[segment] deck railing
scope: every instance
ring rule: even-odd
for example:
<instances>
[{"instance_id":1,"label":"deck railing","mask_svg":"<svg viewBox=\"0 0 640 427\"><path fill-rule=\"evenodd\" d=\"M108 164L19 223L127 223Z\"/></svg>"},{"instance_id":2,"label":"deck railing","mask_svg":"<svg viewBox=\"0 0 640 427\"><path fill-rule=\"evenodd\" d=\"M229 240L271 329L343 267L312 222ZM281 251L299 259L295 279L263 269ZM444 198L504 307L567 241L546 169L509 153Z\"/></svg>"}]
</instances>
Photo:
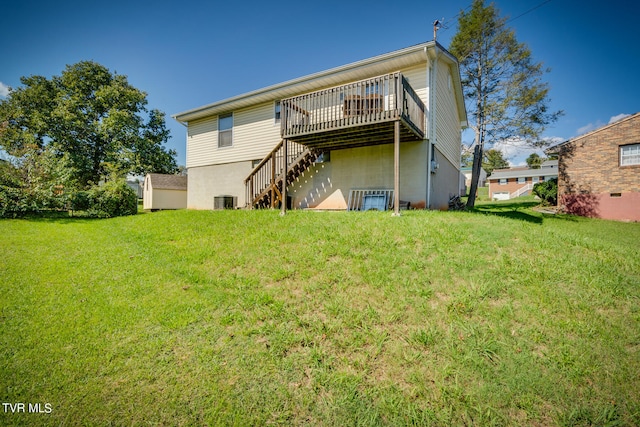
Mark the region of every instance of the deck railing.
<instances>
[{"instance_id":1,"label":"deck railing","mask_svg":"<svg viewBox=\"0 0 640 427\"><path fill-rule=\"evenodd\" d=\"M281 103L282 118L281 123L281 133L283 138L289 139L298 136L351 127L403 119L421 135L425 135L425 105L401 73L394 73L285 99Z\"/></svg>"}]
</instances>

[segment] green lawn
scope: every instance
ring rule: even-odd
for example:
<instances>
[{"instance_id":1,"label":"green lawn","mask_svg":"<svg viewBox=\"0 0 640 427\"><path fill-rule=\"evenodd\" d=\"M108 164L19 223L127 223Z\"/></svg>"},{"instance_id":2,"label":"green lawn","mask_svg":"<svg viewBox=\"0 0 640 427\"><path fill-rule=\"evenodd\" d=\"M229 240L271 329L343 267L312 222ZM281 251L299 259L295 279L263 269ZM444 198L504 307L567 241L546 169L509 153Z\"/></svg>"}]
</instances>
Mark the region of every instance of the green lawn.
<instances>
[{"instance_id":1,"label":"green lawn","mask_svg":"<svg viewBox=\"0 0 640 427\"><path fill-rule=\"evenodd\" d=\"M478 205L475 212L411 211L396 219L386 212L352 213L291 212L282 218L274 211L161 212L104 220L49 218L0 221L0 280L1 292L0 399L5 403L39 404L43 413L15 413L5 404L0 415L1 425L393 425L639 425L640 413L640 225L562 216L548 216L530 210L534 201L525 201Z\"/></svg>"}]
</instances>

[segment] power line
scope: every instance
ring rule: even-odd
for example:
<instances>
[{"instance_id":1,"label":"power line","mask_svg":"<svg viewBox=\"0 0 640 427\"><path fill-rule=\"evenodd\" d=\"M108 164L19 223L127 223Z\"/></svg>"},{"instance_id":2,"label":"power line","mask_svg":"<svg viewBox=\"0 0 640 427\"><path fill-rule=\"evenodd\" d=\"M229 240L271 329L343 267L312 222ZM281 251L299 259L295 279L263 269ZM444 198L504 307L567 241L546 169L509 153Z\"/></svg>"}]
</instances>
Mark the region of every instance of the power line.
<instances>
[{"instance_id":1,"label":"power line","mask_svg":"<svg viewBox=\"0 0 640 427\"><path fill-rule=\"evenodd\" d=\"M532 8L510 19L506 23L511 22L535 10L552 1L553 0L545 0ZM453 17L450 21L456 21L465 12L473 6L469 5ZM451 28L449 24L443 24L444 18L440 22L440 28L442 32L443 32Z\"/></svg>"},{"instance_id":2,"label":"power line","mask_svg":"<svg viewBox=\"0 0 640 427\"><path fill-rule=\"evenodd\" d=\"M534 7L519 15L515 17L508 20L507 23L511 22L539 8L545 4L550 2L552 0L547 0L543 2Z\"/></svg>"}]
</instances>

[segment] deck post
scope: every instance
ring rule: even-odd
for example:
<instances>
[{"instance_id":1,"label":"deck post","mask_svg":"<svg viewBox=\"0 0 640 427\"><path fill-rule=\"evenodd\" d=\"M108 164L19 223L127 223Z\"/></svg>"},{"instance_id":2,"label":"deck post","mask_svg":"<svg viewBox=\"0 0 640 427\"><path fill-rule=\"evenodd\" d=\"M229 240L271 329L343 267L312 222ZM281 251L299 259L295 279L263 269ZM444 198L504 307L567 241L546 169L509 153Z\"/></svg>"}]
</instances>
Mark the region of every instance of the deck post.
<instances>
[{"instance_id":1,"label":"deck post","mask_svg":"<svg viewBox=\"0 0 640 427\"><path fill-rule=\"evenodd\" d=\"M396 120L394 123L394 211L393 216L400 216L400 212L399 208L400 202L400 165L399 161L400 151L400 120Z\"/></svg>"},{"instance_id":2,"label":"deck post","mask_svg":"<svg viewBox=\"0 0 640 427\"><path fill-rule=\"evenodd\" d=\"M288 140L285 138L283 141L283 162L284 160L283 171L282 187L281 196L281 210L280 215L282 216L286 214L287 192L287 187L288 165Z\"/></svg>"}]
</instances>

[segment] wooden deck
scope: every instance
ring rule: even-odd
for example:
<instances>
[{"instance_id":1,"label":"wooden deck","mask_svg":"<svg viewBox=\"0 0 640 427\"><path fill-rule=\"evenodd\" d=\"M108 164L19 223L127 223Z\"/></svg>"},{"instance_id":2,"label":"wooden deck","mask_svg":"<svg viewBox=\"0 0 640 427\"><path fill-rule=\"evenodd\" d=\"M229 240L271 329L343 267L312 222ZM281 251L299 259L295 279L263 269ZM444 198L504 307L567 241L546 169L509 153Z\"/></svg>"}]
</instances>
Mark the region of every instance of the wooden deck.
<instances>
[{"instance_id":1,"label":"wooden deck","mask_svg":"<svg viewBox=\"0 0 640 427\"><path fill-rule=\"evenodd\" d=\"M282 116L281 123L281 137L305 145L311 148L324 150L390 143L394 143L394 122L400 121L400 141L423 140L426 134L425 121L425 106L406 79L398 72L323 90L282 100L281 105Z\"/></svg>"}]
</instances>

